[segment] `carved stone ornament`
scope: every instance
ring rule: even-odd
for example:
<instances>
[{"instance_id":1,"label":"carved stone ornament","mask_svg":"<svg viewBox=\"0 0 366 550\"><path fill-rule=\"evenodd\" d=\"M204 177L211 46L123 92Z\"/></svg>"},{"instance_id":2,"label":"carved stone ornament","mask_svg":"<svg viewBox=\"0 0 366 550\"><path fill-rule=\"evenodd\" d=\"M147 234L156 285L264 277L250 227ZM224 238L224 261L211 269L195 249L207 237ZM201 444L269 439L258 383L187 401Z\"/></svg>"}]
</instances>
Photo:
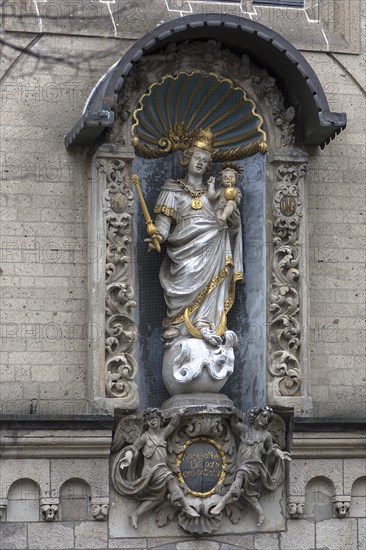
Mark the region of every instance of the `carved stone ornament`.
<instances>
[{"instance_id":1,"label":"carved stone ornament","mask_svg":"<svg viewBox=\"0 0 366 550\"><path fill-rule=\"evenodd\" d=\"M276 82L267 69L256 66L247 55L238 56L218 42L209 39L207 42L191 42L178 45L172 43L155 55L143 55L125 79L116 108L116 121L113 128L107 133L107 143L102 147L133 149L131 129L143 105L142 97L147 97L146 90L154 90L157 84L164 85L164 79L174 82L177 75L214 74L219 83L229 78L233 89L241 89L253 104L265 130L264 135L268 134L268 171L276 170L273 204L273 255L270 267L272 271L269 312L268 399L275 404L293 397L292 403L305 403L306 385L300 363L305 352L300 353L303 337L301 326L303 322L300 299L300 250L299 237L302 212L300 193L305 171L305 154L295 148L295 108L287 104ZM138 399L138 391L135 379L137 368L133 350L136 333L133 311L135 304L131 283L134 279L133 267L129 261L132 255L132 235L133 195L130 187L132 163L126 168L124 161L117 156L108 160L101 157L98 161L99 171L105 176L106 190L104 200L107 236L107 273L105 305L106 353L106 396L121 399L122 408L134 408ZM193 367L195 349L190 350L189 366L184 354L175 353L172 361L167 360L175 339L189 337L190 342L198 338L193 332L200 322L198 305L196 310L184 312L184 319L166 314L172 326L167 326L163 338L166 344L166 361L174 371L164 375L164 380L171 395L202 390L201 385L192 390L191 384L203 383L207 380L215 387L208 391L218 391L232 371L232 359L229 352L226 358L226 372L213 363L204 369L205 381L201 375L202 360ZM155 205L155 213L163 212L166 217L174 219L174 209L164 204ZM157 224L158 236L161 243L169 240L170 232ZM224 320L210 324L210 329L221 335L225 331ZM187 139L179 126L173 139ZM214 293L210 292L210 298L214 299ZM163 367L164 374L170 370ZM258 152L253 150L247 156Z\"/></svg>"},{"instance_id":2,"label":"carved stone ornament","mask_svg":"<svg viewBox=\"0 0 366 550\"><path fill-rule=\"evenodd\" d=\"M104 209L106 228L106 277L105 300L105 380L107 396L121 399L126 404L135 404L137 399L137 386L134 381L137 371L137 364L132 354L137 335L137 331L132 312L136 305L134 298L134 292L131 282L131 266L133 254L132 233L132 218L134 211L134 198L133 193L128 183L127 171L125 162L115 158L97 159L97 170L105 177L106 189L104 195Z\"/></svg>"},{"instance_id":3,"label":"carved stone ornament","mask_svg":"<svg viewBox=\"0 0 366 550\"><path fill-rule=\"evenodd\" d=\"M299 230L302 207L300 198L299 183L305 172L305 164L299 165L284 163L277 167L275 191L273 201L273 254L272 273L273 281L270 296L269 365L269 371L275 395L288 396L300 395L302 382L300 373L299 354L301 343L301 328L299 320L300 309L299 286L300 273L299 268L300 251L299 246Z\"/></svg>"},{"instance_id":4,"label":"carved stone ornament","mask_svg":"<svg viewBox=\"0 0 366 550\"><path fill-rule=\"evenodd\" d=\"M59 499L57 498L45 497L47 498L41 498L40 502L41 512L41 516L44 521L49 522L56 521L58 517L59 505Z\"/></svg>"},{"instance_id":5,"label":"carved stone ornament","mask_svg":"<svg viewBox=\"0 0 366 550\"><path fill-rule=\"evenodd\" d=\"M93 497L91 500L91 510L93 518L97 521L104 521L108 519L109 511L109 497Z\"/></svg>"},{"instance_id":6,"label":"carved stone ornament","mask_svg":"<svg viewBox=\"0 0 366 550\"><path fill-rule=\"evenodd\" d=\"M112 468L112 480L115 490L121 495L133 498L139 503L129 518L131 523L137 529L139 518L148 511L153 512L158 526L162 527L174 520L187 532L197 535L211 533L219 529L224 513L234 525L238 523L245 510L245 503L256 511L258 525L265 523L265 516L259 501L262 490L274 491L283 481L285 460L291 460L289 453L282 451L268 427L273 417L273 410L269 407L254 408L241 418L230 406L223 410L212 406L210 411L196 412L197 408L185 409L172 413L165 419L159 409L148 409L144 411L142 420L136 416L126 417L118 424L112 446L112 452L116 453Z\"/></svg>"},{"instance_id":7,"label":"carved stone ornament","mask_svg":"<svg viewBox=\"0 0 366 550\"><path fill-rule=\"evenodd\" d=\"M303 518L305 503L305 497L301 496L289 496L287 500L287 509L288 517L291 519L301 519Z\"/></svg>"},{"instance_id":8,"label":"carved stone ornament","mask_svg":"<svg viewBox=\"0 0 366 550\"><path fill-rule=\"evenodd\" d=\"M180 71L201 71L214 74L232 80L234 84L244 90L249 98L253 99L257 105L264 103L264 109L269 111L271 118L271 122L278 133L278 145L283 148L290 148L295 146L295 110L293 106L287 105L274 77L267 70L256 66L247 55L238 56L215 40L209 40L205 42L192 42L179 45L171 43L158 54L142 56L136 65L135 69L126 77L119 99L116 112L116 121L108 136L110 142L124 144L132 142L129 130L132 125L133 114L143 92L166 75L175 75ZM229 151L227 158L220 159L225 161L234 160ZM248 152L247 157L261 149L256 149ZM186 137L178 133L181 140Z\"/></svg>"},{"instance_id":9,"label":"carved stone ornament","mask_svg":"<svg viewBox=\"0 0 366 550\"><path fill-rule=\"evenodd\" d=\"M333 516L341 519L349 516L349 513L351 497L349 496L335 496L333 499Z\"/></svg>"}]
</instances>

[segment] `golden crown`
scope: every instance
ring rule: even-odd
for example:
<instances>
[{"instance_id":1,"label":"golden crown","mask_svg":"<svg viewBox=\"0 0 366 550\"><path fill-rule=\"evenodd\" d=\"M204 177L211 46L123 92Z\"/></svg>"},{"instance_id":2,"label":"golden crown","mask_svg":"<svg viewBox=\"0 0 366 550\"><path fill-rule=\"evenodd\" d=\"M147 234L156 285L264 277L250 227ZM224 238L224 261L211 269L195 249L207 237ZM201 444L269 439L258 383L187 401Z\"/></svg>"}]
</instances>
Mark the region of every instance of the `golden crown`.
<instances>
[{"instance_id":1,"label":"golden crown","mask_svg":"<svg viewBox=\"0 0 366 550\"><path fill-rule=\"evenodd\" d=\"M214 136L210 129L209 128L207 129L199 129L192 141L192 147L197 147L207 151L211 153L212 151L214 140Z\"/></svg>"}]
</instances>

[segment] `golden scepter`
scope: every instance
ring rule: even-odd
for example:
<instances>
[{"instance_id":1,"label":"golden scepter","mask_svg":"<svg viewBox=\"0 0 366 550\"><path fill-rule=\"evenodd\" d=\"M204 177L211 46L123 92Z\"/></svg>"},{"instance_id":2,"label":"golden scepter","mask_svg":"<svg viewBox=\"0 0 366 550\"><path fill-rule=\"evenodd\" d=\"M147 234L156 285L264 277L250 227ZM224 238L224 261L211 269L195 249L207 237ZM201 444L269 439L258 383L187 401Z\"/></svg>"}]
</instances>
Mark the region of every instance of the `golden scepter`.
<instances>
[{"instance_id":1,"label":"golden scepter","mask_svg":"<svg viewBox=\"0 0 366 550\"><path fill-rule=\"evenodd\" d=\"M158 252L161 252L160 244L156 236L157 230L156 226L153 223L140 187L138 175L132 175L132 182L136 187L139 199L143 212L146 223L148 235L151 237L153 245Z\"/></svg>"}]
</instances>

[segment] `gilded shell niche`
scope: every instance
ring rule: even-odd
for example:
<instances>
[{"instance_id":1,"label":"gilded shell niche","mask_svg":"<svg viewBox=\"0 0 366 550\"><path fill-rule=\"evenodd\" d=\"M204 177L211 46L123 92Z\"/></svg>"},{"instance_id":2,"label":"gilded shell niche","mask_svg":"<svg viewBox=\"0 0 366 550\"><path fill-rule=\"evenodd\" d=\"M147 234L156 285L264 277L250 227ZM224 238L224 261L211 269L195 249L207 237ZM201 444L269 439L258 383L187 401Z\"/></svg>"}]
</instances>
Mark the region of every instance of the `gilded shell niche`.
<instances>
[{"instance_id":1,"label":"gilded shell niche","mask_svg":"<svg viewBox=\"0 0 366 550\"><path fill-rule=\"evenodd\" d=\"M235 85L231 80L214 74L197 71L187 72L183 71L172 75L167 75L149 87L148 91L140 98L138 106L134 113L134 123L132 127L133 141L138 155L153 158L189 147L198 129L210 129L214 137L212 156L216 160L233 160L247 157L259 151L263 153L267 150L266 135L263 129L263 119L256 111L256 106L253 100L247 98L245 91Z\"/></svg>"}]
</instances>

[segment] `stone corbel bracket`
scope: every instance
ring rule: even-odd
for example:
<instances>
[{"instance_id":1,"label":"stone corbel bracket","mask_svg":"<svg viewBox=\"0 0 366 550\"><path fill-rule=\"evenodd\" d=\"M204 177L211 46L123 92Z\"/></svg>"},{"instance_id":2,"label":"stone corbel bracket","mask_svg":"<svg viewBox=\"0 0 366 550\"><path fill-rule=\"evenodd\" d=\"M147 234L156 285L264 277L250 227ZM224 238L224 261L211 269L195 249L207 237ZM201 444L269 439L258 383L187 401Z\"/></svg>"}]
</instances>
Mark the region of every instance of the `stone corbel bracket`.
<instances>
[{"instance_id":1,"label":"stone corbel bracket","mask_svg":"<svg viewBox=\"0 0 366 550\"><path fill-rule=\"evenodd\" d=\"M58 519L59 503L59 498L44 497L40 499L41 516L44 521L49 522L55 521Z\"/></svg>"},{"instance_id":2,"label":"stone corbel bracket","mask_svg":"<svg viewBox=\"0 0 366 550\"><path fill-rule=\"evenodd\" d=\"M134 152L132 147L116 146L112 144L106 144L99 148L93 160L92 184L90 192L89 209L89 230L90 248L97 251L96 257L90 263L90 306L91 323L100 337L91 339L90 346L90 360L93 366L89 389L90 400L100 410L111 412L116 408L128 410L137 409L139 402L138 389L135 379L137 372L137 363L133 353L137 338L137 329L134 317L135 307L133 281L133 260L134 256L133 235L134 195L131 187L132 163Z\"/></svg>"},{"instance_id":3,"label":"stone corbel bracket","mask_svg":"<svg viewBox=\"0 0 366 550\"><path fill-rule=\"evenodd\" d=\"M108 519L109 511L109 497L93 497L91 500L91 506L92 514L93 518L97 521L104 521Z\"/></svg>"},{"instance_id":4,"label":"stone corbel bracket","mask_svg":"<svg viewBox=\"0 0 366 550\"><path fill-rule=\"evenodd\" d=\"M303 496L288 496L287 501L287 515L289 519L302 519L304 514L305 501L305 497Z\"/></svg>"},{"instance_id":5,"label":"stone corbel bracket","mask_svg":"<svg viewBox=\"0 0 366 550\"><path fill-rule=\"evenodd\" d=\"M335 518L339 518L341 519L349 516L349 512L351 499L351 496L342 495L333 497L333 515Z\"/></svg>"}]
</instances>

